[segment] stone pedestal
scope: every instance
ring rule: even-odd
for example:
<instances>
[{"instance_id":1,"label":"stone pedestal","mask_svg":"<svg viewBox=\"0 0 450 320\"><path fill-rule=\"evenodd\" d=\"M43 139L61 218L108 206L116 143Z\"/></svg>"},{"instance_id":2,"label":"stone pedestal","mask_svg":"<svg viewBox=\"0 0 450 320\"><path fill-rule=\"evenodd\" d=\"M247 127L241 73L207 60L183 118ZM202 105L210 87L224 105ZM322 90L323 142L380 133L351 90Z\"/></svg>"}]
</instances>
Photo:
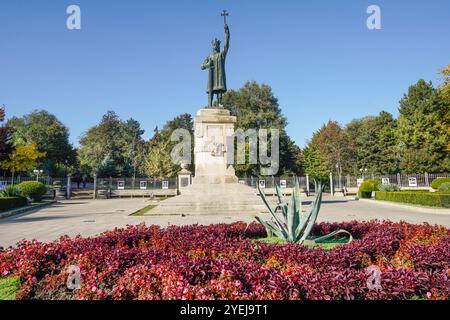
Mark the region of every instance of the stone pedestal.
<instances>
[{"instance_id":1,"label":"stone pedestal","mask_svg":"<svg viewBox=\"0 0 450 320\"><path fill-rule=\"evenodd\" d=\"M192 184L192 173L187 169L188 165L184 164L182 164L182 170L178 172L178 187L179 189L188 187L189 186Z\"/></svg>"},{"instance_id":2,"label":"stone pedestal","mask_svg":"<svg viewBox=\"0 0 450 320\"><path fill-rule=\"evenodd\" d=\"M195 118L195 145L194 149L195 165L195 176L193 180L193 184L216 184L237 183L238 179L235 175L234 169L232 165L227 165L227 137L234 135L235 124L237 120L236 117L230 115L230 111L223 109L215 109L209 108L199 110Z\"/></svg>"}]
</instances>

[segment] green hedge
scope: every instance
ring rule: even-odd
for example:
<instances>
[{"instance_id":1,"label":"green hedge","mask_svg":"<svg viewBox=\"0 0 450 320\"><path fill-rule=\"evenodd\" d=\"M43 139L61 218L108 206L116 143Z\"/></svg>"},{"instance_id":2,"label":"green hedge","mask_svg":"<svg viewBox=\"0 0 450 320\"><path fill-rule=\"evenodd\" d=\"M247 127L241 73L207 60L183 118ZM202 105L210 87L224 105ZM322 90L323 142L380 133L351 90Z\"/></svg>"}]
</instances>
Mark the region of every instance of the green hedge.
<instances>
[{"instance_id":1,"label":"green hedge","mask_svg":"<svg viewBox=\"0 0 450 320\"><path fill-rule=\"evenodd\" d=\"M441 185L445 183L450 183L450 178L446 178L440 177L442 178L437 178L432 181L431 187L436 190L438 190Z\"/></svg>"},{"instance_id":2,"label":"green hedge","mask_svg":"<svg viewBox=\"0 0 450 320\"><path fill-rule=\"evenodd\" d=\"M377 191L378 191L381 183L377 180L365 180L361 185L358 191L358 197L363 198L372 198L372 192Z\"/></svg>"},{"instance_id":3,"label":"green hedge","mask_svg":"<svg viewBox=\"0 0 450 320\"><path fill-rule=\"evenodd\" d=\"M32 198L34 202L41 202L42 200L42 196L46 194L47 192L47 187L42 183L35 181L25 181L16 186L22 191L22 193L24 196Z\"/></svg>"},{"instance_id":4,"label":"green hedge","mask_svg":"<svg viewBox=\"0 0 450 320\"><path fill-rule=\"evenodd\" d=\"M378 200L388 201L402 203L421 205L425 206L438 207L450 208L450 194L440 193L436 193L402 192L376 192L375 199Z\"/></svg>"},{"instance_id":5,"label":"green hedge","mask_svg":"<svg viewBox=\"0 0 450 320\"><path fill-rule=\"evenodd\" d=\"M0 198L0 211L5 211L20 207L23 207L28 205L26 198L18 197L2 197L4 198Z\"/></svg>"}]
</instances>

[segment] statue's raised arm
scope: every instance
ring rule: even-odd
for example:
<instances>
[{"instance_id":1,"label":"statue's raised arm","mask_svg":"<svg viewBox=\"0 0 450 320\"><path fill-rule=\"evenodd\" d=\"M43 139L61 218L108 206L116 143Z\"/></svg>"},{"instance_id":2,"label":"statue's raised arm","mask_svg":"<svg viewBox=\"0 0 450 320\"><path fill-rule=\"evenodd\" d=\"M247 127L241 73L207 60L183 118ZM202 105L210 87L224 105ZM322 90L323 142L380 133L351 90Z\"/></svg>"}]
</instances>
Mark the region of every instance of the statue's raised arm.
<instances>
[{"instance_id":1,"label":"statue's raised arm","mask_svg":"<svg viewBox=\"0 0 450 320\"><path fill-rule=\"evenodd\" d=\"M225 24L225 41L223 53L225 58L227 54L229 49L230 37L230 33L229 28L227 24Z\"/></svg>"}]
</instances>

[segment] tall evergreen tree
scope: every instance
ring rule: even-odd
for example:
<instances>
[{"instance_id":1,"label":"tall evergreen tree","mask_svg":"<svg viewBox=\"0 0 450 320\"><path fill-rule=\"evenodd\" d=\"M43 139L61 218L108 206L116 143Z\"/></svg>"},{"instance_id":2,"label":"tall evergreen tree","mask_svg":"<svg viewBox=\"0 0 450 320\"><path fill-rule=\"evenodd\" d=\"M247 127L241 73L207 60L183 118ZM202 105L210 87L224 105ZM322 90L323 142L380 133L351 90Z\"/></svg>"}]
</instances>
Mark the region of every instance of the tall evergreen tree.
<instances>
[{"instance_id":1,"label":"tall evergreen tree","mask_svg":"<svg viewBox=\"0 0 450 320\"><path fill-rule=\"evenodd\" d=\"M400 152L402 156L401 163L401 168L404 173L440 172L450 171L450 159L448 149L449 139L448 128L448 124L445 119L448 119L449 107L448 102L444 100L437 90L433 86L431 82L427 83L423 80L419 80L417 84L411 86L400 102L399 110L400 114L398 121L398 130L397 132L401 148Z\"/></svg>"},{"instance_id":2,"label":"tall evergreen tree","mask_svg":"<svg viewBox=\"0 0 450 320\"><path fill-rule=\"evenodd\" d=\"M284 174L300 174L304 170L298 165L302 164L298 161L300 150L291 139L286 132L287 121L279 106L278 100L274 95L270 86L264 84L260 85L254 82L248 82L240 89L236 91L232 90L226 93L223 98L224 107L230 110L232 114L237 116L237 123L236 128L244 130L253 129L257 130L264 129L278 129L280 133L280 144L279 175ZM243 165L236 165L235 167L237 176L255 176L260 175L261 169L260 164L254 165L247 164Z\"/></svg>"},{"instance_id":3,"label":"tall evergreen tree","mask_svg":"<svg viewBox=\"0 0 450 320\"><path fill-rule=\"evenodd\" d=\"M391 114L383 111L377 116L369 116L362 119L358 119L354 120L347 125L346 130L355 147L355 158L353 162L351 173L358 174L360 168L366 168L370 174L389 174L396 173L398 168L397 156L398 152L398 141L396 135L396 121Z\"/></svg>"}]
</instances>

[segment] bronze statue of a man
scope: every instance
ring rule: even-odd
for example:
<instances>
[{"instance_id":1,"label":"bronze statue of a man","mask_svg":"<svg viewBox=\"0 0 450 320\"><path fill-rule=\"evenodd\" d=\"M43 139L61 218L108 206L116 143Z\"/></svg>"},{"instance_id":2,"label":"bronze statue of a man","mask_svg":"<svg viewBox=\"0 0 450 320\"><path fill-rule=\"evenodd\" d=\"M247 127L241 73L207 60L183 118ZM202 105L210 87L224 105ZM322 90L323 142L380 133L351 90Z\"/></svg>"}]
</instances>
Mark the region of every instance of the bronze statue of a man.
<instances>
[{"instance_id":1,"label":"bronze statue of a man","mask_svg":"<svg viewBox=\"0 0 450 320\"><path fill-rule=\"evenodd\" d=\"M208 106L209 108L213 107L213 103L214 95L216 95L218 104L220 107L221 103L223 94L227 91L226 79L225 64L226 58L229 48L230 33L228 25L225 22L225 44L222 52L220 47L221 43L217 38L212 41L212 47L213 51L211 55L207 57L201 68L204 70L208 68L209 72L207 89L208 97Z\"/></svg>"}]
</instances>

